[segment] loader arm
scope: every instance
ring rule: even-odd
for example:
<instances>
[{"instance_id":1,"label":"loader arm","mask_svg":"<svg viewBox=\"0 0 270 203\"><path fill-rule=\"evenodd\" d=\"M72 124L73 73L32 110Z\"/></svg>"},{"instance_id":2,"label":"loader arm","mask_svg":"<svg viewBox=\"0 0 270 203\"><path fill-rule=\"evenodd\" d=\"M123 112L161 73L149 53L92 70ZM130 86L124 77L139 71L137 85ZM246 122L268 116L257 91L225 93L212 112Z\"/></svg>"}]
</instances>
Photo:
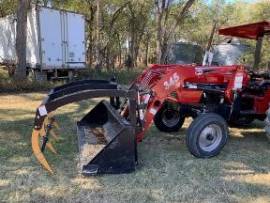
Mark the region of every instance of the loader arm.
<instances>
[{"instance_id":1,"label":"loader arm","mask_svg":"<svg viewBox=\"0 0 270 203\"><path fill-rule=\"evenodd\" d=\"M158 78L153 81L152 80L150 76L148 76L148 81L153 83L147 85L151 87L151 96L149 100L145 111L144 118L144 124L141 132L138 133L136 137L138 142L142 141L143 137L146 132L151 126L153 122L153 119L156 114L162 106L165 100L170 99L170 95L174 92L178 93L183 85L184 79L186 78L186 74L187 74L191 75L189 71L184 71L178 68L172 68L168 67L170 68L163 68L162 72L159 73L162 74L162 77L157 77L157 73L156 75L155 73L153 77ZM144 81L143 78L142 81Z\"/></svg>"},{"instance_id":2,"label":"loader arm","mask_svg":"<svg viewBox=\"0 0 270 203\"><path fill-rule=\"evenodd\" d=\"M136 104L137 94L136 90L128 90L119 88L117 84L108 81L98 80L83 80L85 81L74 82L69 84L54 88L43 101L41 105L37 109L34 123L34 127L32 135L32 146L33 152L37 159L45 169L52 173L54 172L51 167L47 161L43 153L44 149L47 148L54 153L57 152L49 141L49 135L53 127L58 125L51 113L61 107L71 103L93 98L104 97L123 97L129 99L129 119L131 124L135 129L137 120L136 119ZM41 137L43 142L40 147L40 139Z\"/></svg>"}]
</instances>

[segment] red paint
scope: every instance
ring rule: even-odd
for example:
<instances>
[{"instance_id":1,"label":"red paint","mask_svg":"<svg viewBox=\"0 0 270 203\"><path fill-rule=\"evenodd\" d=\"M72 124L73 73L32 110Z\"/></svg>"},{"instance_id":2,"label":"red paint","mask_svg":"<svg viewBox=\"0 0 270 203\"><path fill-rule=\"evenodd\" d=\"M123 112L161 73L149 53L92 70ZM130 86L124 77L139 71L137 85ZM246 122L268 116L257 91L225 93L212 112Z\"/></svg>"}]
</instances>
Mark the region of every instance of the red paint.
<instances>
[{"instance_id":1,"label":"red paint","mask_svg":"<svg viewBox=\"0 0 270 203\"><path fill-rule=\"evenodd\" d=\"M262 21L255 23L242 25L238 26L219 29L219 34L221 35L237 37L251 39L258 39L258 37L261 37L265 35L266 34L270 34L270 21Z\"/></svg>"}]
</instances>

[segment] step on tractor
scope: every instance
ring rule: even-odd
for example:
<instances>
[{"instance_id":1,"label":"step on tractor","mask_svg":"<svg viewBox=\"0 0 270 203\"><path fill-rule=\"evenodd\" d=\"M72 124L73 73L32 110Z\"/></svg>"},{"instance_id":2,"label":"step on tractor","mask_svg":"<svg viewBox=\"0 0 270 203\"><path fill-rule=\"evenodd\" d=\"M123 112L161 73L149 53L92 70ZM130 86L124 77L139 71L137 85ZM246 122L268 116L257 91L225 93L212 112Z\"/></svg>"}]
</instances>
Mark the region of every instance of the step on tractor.
<instances>
[{"instance_id":1,"label":"step on tractor","mask_svg":"<svg viewBox=\"0 0 270 203\"><path fill-rule=\"evenodd\" d=\"M138 163L137 150L137 144L141 142L153 122L160 131L167 132L174 132L179 130L188 116L194 118L186 133L186 143L188 150L197 158L208 158L218 155L228 140L229 131L228 126L248 125L255 119L268 121L266 114L270 98L270 78L268 73L256 73L251 71L249 67L242 65L221 65L217 66L205 65L187 64L183 65L153 65L143 71L129 87L120 86L113 77L110 81L100 80L85 80L70 83L53 89L43 101L41 105L37 108L32 136L32 148L34 154L43 167L51 173L55 173L47 161L43 152L47 149L57 154L51 140L58 139L56 131L59 126L53 114L58 108L71 103L98 97L103 99L82 118L77 124L77 134L78 138L80 171L84 175L109 174L127 173L134 171ZM257 40L255 65L258 64L259 54L263 36L270 34L270 22L263 21L256 23L220 29L219 34L231 37L236 37ZM266 129L270 129L269 124Z\"/></svg>"}]
</instances>

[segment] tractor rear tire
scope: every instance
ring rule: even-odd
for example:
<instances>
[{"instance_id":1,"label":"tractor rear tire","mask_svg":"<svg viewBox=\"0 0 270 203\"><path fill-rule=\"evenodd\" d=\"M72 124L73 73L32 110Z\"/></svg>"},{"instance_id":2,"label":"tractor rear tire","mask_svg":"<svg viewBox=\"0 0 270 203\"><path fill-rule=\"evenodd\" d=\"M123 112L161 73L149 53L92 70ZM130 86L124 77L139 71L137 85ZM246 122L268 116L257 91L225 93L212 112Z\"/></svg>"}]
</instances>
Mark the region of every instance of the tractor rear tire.
<instances>
[{"instance_id":1,"label":"tractor rear tire","mask_svg":"<svg viewBox=\"0 0 270 203\"><path fill-rule=\"evenodd\" d=\"M265 123L265 127L266 135L270 143L270 106L269 108L266 112L266 117L264 121Z\"/></svg>"},{"instance_id":2,"label":"tractor rear tire","mask_svg":"<svg viewBox=\"0 0 270 203\"><path fill-rule=\"evenodd\" d=\"M169 107L168 109L166 105L162 107L161 108L155 116L154 119L155 126L161 131L164 132L177 132L182 126L185 120L185 117L182 117L180 113L181 112L174 109L170 108Z\"/></svg>"},{"instance_id":3,"label":"tractor rear tire","mask_svg":"<svg viewBox=\"0 0 270 203\"><path fill-rule=\"evenodd\" d=\"M219 154L222 149L225 145L228 139L228 127L226 121L222 117L217 114L213 113L207 113L198 116L191 124L187 131L186 142L188 148L191 154L192 154L196 157L201 158L208 158L213 157Z\"/></svg>"}]
</instances>

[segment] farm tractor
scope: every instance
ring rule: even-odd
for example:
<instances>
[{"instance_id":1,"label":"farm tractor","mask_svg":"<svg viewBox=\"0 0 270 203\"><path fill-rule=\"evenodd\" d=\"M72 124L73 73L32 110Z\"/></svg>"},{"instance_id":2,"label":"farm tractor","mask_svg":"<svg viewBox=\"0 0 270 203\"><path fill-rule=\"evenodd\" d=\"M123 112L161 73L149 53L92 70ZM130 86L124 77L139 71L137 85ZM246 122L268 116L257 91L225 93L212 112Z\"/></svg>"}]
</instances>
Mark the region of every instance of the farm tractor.
<instances>
[{"instance_id":1,"label":"farm tractor","mask_svg":"<svg viewBox=\"0 0 270 203\"><path fill-rule=\"evenodd\" d=\"M186 143L188 150L197 158L208 158L218 155L228 140L228 126L249 125L254 119L265 120L270 98L270 78L268 73L259 74L251 71L243 65L217 66L188 64L184 65L153 65L143 71L129 87L118 85L114 77L110 81L100 80L86 80L74 82L57 87L52 90L37 109L32 137L32 148L34 154L43 167L51 173L55 173L47 161L43 153L45 149L57 153L50 140L58 138L54 130L60 127L52 113L60 107L71 103L98 97L105 98L86 114L77 124L77 130L81 173L85 175L126 173L134 171L138 163L137 150L137 144L142 141L153 122L159 130L165 132L174 132L180 130L186 117L192 117L193 121L188 128L186 135ZM220 29L219 34L227 36L257 40L255 65L258 64L259 53L263 36L270 34L270 22L263 21L256 23ZM270 129L269 124L266 129Z\"/></svg>"}]
</instances>

